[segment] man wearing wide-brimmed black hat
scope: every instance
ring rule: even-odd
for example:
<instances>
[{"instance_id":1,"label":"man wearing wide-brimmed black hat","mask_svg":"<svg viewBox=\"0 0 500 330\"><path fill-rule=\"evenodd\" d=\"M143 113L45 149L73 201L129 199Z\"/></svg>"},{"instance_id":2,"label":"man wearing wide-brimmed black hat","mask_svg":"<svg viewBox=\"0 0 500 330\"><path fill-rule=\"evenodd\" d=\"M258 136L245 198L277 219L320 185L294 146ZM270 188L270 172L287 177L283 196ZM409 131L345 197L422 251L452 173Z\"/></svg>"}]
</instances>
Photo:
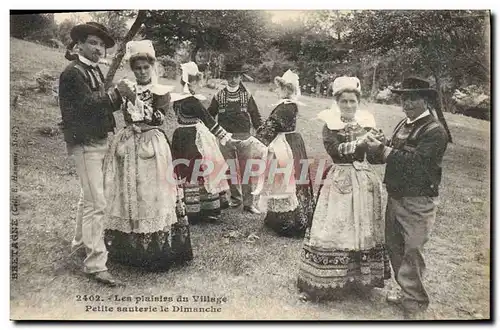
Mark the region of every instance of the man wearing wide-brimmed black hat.
<instances>
[{"instance_id":1,"label":"man wearing wide-brimmed black hat","mask_svg":"<svg viewBox=\"0 0 500 330\"><path fill-rule=\"evenodd\" d=\"M403 112L408 116L397 125L390 141L386 145L369 135L366 140L371 160L387 163L384 181L388 192L385 231L387 245L396 280L402 291L388 294L387 300L400 306L408 317L414 317L427 309L429 298L422 281L425 264L422 253L423 247L427 241L436 218L439 190L442 174L442 161L448 142L447 131L428 109L436 101L437 93L426 80L416 77L410 77L403 80L401 89L392 90L392 92L401 95Z\"/></svg>"},{"instance_id":2,"label":"man wearing wide-brimmed black hat","mask_svg":"<svg viewBox=\"0 0 500 330\"><path fill-rule=\"evenodd\" d=\"M243 68L243 63L236 58L230 58L225 64L224 68L221 72L228 83L226 87L220 90L214 97L208 109L211 115L217 118L220 125L227 131L231 133L234 139L245 140L251 136L251 128L257 129L262 123L262 119L255 101L253 97L241 82L242 76L246 71ZM244 210L256 214L261 213L255 206L254 196L251 193L253 184L239 181L238 183L230 182L231 200L231 207L238 207L243 203ZM225 146L221 146L221 150L224 156L227 161L234 161L238 168L239 180L244 178L243 172L246 167L246 160L250 157L251 153L249 146L243 145Z\"/></svg>"},{"instance_id":3,"label":"man wearing wide-brimmed black hat","mask_svg":"<svg viewBox=\"0 0 500 330\"><path fill-rule=\"evenodd\" d=\"M116 89L104 91L104 77L97 63L104 54L106 49L114 46L115 42L103 25L93 22L89 22L74 27L71 31L72 42L68 47L68 52L66 57L72 61L61 74L59 85L59 102L61 111L64 136L69 154L75 159L77 173L80 179L81 191L76 220L76 232L72 242L72 251L78 255L84 254L84 272L99 282L112 286L119 284L106 269L107 252L103 237L103 230L104 212L106 205L103 189L103 165L104 157L108 149L108 133L113 132L115 125L113 111L119 108L121 98L118 89L123 93L127 93L127 86L121 85ZM78 46L78 53L71 56L70 52L74 46Z\"/></svg>"}]
</instances>

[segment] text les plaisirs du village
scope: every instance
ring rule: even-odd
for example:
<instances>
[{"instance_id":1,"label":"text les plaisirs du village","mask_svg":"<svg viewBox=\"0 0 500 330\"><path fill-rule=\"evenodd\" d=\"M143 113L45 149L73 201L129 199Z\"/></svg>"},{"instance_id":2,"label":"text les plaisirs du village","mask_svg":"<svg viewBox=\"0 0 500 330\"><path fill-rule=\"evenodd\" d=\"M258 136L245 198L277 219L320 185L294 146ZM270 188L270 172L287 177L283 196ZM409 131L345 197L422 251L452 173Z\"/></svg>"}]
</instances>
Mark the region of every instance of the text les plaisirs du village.
<instances>
[{"instance_id":1,"label":"text les plaisirs du village","mask_svg":"<svg viewBox=\"0 0 500 330\"><path fill-rule=\"evenodd\" d=\"M157 295L147 295L127 296L113 295L109 296L93 295L75 295L75 301L85 303L85 312L109 312L154 313L158 312L181 313L220 313L222 310L222 305L228 303L228 298L224 296L196 295L179 295L175 296Z\"/></svg>"}]
</instances>

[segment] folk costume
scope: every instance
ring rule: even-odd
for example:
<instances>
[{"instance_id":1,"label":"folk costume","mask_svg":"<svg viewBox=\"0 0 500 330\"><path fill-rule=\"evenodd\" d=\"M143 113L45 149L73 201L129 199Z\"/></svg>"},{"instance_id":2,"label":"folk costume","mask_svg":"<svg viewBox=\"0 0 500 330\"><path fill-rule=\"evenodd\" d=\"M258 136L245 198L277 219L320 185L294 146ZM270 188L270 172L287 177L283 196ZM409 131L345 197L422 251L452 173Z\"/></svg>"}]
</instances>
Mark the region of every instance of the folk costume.
<instances>
[{"instance_id":1,"label":"folk costume","mask_svg":"<svg viewBox=\"0 0 500 330\"><path fill-rule=\"evenodd\" d=\"M280 100L268 118L258 130L256 136L267 148L266 152L267 170L261 178L260 184L254 194L260 194L260 208L268 211L264 220L264 224L280 235L287 236L303 236L308 225L311 221L314 207L314 197L308 169L303 172L304 161L308 160L304 142L300 133L295 130L298 113L298 105L301 104L297 99L300 94L299 78L296 74L289 70L281 77L276 77L276 84L290 84L295 93L288 98ZM273 162L279 164L280 167L286 167L285 163L290 165L290 179L285 174L279 178L273 170L276 166Z\"/></svg>"},{"instance_id":2,"label":"folk costume","mask_svg":"<svg viewBox=\"0 0 500 330\"><path fill-rule=\"evenodd\" d=\"M114 131L115 125L113 111L119 109L118 100L119 96L114 89L104 91L104 77L98 65L81 55L74 55L71 62L60 75L59 86L59 102L62 118L62 127L69 154L74 158L78 176L80 180L81 190L76 219L76 232L72 242L72 249L74 253L81 248L85 248L84 272L95 275L99 281L99 275L107 272L106 262L108 253L103 239L104 219L106 200L104 195L103 172L103 164L105 155L108 149L108 134ZM73 48L77 40L84 41L90 35L98 36L108 48L114 46L114 41L104 26L93 22L74 26L71 32L72 42L69 48ZM113 284L111 280L105 284Z\"/></svg>"},{"instance_id":3,"label":"folk costume","mask_svg":"<svg viewBox=\"0 0 500 330\"><path fill-rule=\"evenodd\" d=\"M326 122L322 132L324 145L334 164L326 169L318 194L312 222L306 233L300 259L297 287L314 299L330 299L342 297L353 289L380 287L384 287L384 280L390 278L390 270L388 257L385 247L382 191L383 187L381 181L376 173L366 161L366 149L357 143L368 131L380 135L375 129L376 125L373 116L368 111L357 110L352 121L343 119L339 109L324 110L317 116ZM354 77L339 77L334 82L334 96L345 90L356 90L361 93L359 80Z\"/></svg>"},{"instance_id":4,"label":"folk costume","mask_svg":"<svg viewBox=\"0 0 500 330\"><path fill-rule=\"evenodd\" d=\"M216 118L219 125L232 134L234 139L244 140L250 137L252 128L256 129L261 126L262 120L256 102L251 94L241 82L235 89L227 86L216 93L208 107L208 111L212 117ZM251 183L242 182L246 165L246 160L250 158L251 151L243 144L235 144L233 145L221 145L220 148L226 160L235 161L238 174L238 181L234 183L231 179L230 186L231 201L234 207L243 203L243 207L254 207L255 197L251 194L253 187ZM241 74L245 72L242 67L242 63L235 63L227 62L224 68L221 72L225 74Z\"/></svg>"},{"instance_id":5,"label":"folk costume","mask_svg":"<svg viewBox=\"0 0 500 330\"><path fill-rule=\"evenodd\" d=\"M132 83L137 95L134 102L127 99L122 100L122 109L126 126L117 133L110 147L105 164L105 191L108 204L108 219L105 232L105 242L111 258L119 262L152 270L168 270L173 264L183 264L193 258L189 228L181 189L177 185L173 170L173 162L170 145L166 134L162 128L165 115L169 108L170 93L173 87L157 84L155 74L147 84ZM127 42L127 56L130 62L142 58L155 59L155 51L149 40Z\"/></svg>"},{"instance_id":6,"label":"folk costume","mask_svg":"<svg viewBox=\"0 0 500 330\"><path fill-rule=\"evenodd\" d=\"M429 297L422 283L422 279L425 268L425 262L422 254L423 246L427 241L436 218L439 190L442 174L442 160L447 147L448 137L446 130L434 116L427 110L413 120L406 118L397 125L390 141L384 147L383 143L371 156L375 160L386 164L384 180L388 194L385 234L392 266L395 273L395 277L402 290L402 294L397 300L407 312L416 312L426 309L429 303ZM401 89L391 91L398 94L409 94L418 95L422 98L435 99L437 95L437 91L431 88L429 83L422 79L412 77L404 80Z\"/></svg>"},{"instance_id":7,"label":"folk costume","mask_svg":"<svg viewBox=\"0 0 500 330\"><path fill-rule=\"evenodd\" d=\"M222 193L229 190L227 180L219 178L219 173L225 166L225 160L219 148L219 142L224 146L231 135L224 130L207 111L200 101L207 100L203 95L194 95L189 91L188 75L195 75L199 73L198 68L193 61L182 65L184 86L183 93L174 95L172 99L174 110L177 116L178 126L173 135L172 148L174 160L182 160L175 168L177 173L182 180L187 213L190 223L196 223L203 220L216 221L220 218L221 210L221 197ZM204 172L205 165L204 161L210 162L214 165L212 173L208 176L196 175Z\"/></svg>"}]
</instances>

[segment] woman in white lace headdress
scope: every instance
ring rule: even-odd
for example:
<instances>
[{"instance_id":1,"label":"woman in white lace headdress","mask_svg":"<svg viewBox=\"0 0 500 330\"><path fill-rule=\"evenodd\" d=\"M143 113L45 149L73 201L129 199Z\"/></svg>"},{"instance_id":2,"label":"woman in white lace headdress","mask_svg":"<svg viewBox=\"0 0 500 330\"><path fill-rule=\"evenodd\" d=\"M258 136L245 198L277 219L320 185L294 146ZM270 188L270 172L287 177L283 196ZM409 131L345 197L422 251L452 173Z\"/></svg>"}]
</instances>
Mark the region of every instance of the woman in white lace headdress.
<instances>
[{"instance_id":1,"label":"woman in white lace headdress","mask_svg":"<svg viewBox=\"0 0 500 330\"><path fill-rule=\"evenodd\" d=\"M296 131L296 122L299 110L298 106L302 104L298 100L300 93L299 79L298 75L289 70L282 75L284 76L275 78L276 90L280 99L268 118L257 131L255 137L267 147L267 172L262 176L255 194L260 194L260 207L267 211L264 221L265 225L280 235L285 236L303 236L307 226L311 221L314 205L312 185L309 176L309 171L302 171L302 167L307 159L306 149L301 134ZM288 168L287 173L278 173L277 168Z\"/></svg>"},{"instance_id":2,"label":"woman in white lace headdress","mask_svg":"<svg viewBox=\"0 0 500 330\"><path fill-rule=\"evenodd\" d=\"M170 146L166 135L162 127L166 113L169 109L170 93L173 87L157 84L154 66L156 59L152 43L148 40L128 42L126 57L135 76L135 81L121 80L117 88L121 95L121 106L126 126L115 135L105 162L105 190L109 220L106 225L105 240L111 260L155 270L166 270L174 264L181 264L192 259L192 252L188 224L183 201L182 190L178 188L172 169L172 158Z\"/></svg>"},{"instance_id":3,"label":"woman in white lace headdress","mask_svg":"<svg viewBox=\"0 0 500 330\"><path fill-rule=\"evenodd\" d=\"M207 98L199 93L201 86L201 75L195 62L189 62L181 65L182 74L181 83L183 90L181 94L172 94L173 107L177 117L178 127L174 132L172 140L172 150L174 158L180 162L175 168L177 173L182 180L187 213L189 221L192 224L202 221L216 222L220 219L221 211L221 193L229 191L229 185L224 177L226 162L219 148L219 140L222 145L233 142L231 135L222 128L208 112L201 102Z\"/></svg>"},{"instance_id":4,"label":"woman in white lace headdress","mask_svg":"<svg viewBox=\"0 0 500 330\"><path fill-rule=\"evenodd\" d=\"M375 128L375 120L371 113L358 109L361 93L360 80L355 77L338 77L333 84L333 92L336 103L334 108L323 111L318 116L326 122L322 132L324 145L334 164L325 171L324 181L319 190L312 222L306 233L301 256L298 279L298 287L304 294L303 298L326 299L339 298L354 289L358 292L362 292L373 287L384 287L384 279L390 278L390 269L385 245L382 195L383 187L380 179L366 159L366 146L363 138L369 131L383 141L383 133Z\"/></svg>"}]
</instances>

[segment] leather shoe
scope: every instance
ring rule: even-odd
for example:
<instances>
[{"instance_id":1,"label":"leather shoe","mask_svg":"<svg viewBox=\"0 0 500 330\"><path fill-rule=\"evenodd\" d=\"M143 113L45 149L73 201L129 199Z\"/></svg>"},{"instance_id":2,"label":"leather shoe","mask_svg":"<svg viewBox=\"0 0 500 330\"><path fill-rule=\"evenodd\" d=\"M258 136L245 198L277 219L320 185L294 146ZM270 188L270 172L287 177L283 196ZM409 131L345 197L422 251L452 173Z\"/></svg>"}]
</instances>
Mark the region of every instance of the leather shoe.
<instances>
[{"instance_id":1,"label":"leather shoe","mask_svg":"<svg viewBox=\"0 0 500 330\"><path fill-rule=\"evenodd\" d=\"M396 291L392 291L388 293L386 297L386 301L389 303L398 305L402 303L402 296L400 292Z\"/></svg>"},{"instance_id":2,"label":"leather shoe","mask_svg":"<svg viewBox=\"0 0 500 330\"><path fill-rule=\"evenodd\" d=\"M420 308L418 309L413 310L405 309L403 311L403 316L405 320L425 320L426 318L426 308Z\"/></svg>"},{"instance_id":3,"label":"leather shoe","mask_svg":"<svg viewBox=\"0 0 500 330\"><path fill-rule=\"evenodd\" d=\"M229 208L230 207L230 203L227 201L222 201L221 200L220 205L221 210L224 210Z\"/></svg>"},{"instance_id":4,"label":"leather shoe","mask_svg":"<svg viewBox=\"0 0 500 330\"><path fill-rule=\"evenodd\" d=\"M240 207L242 203L241 202L237 202L231 201L229 205L231 208L236 208Z\"/></svg>"},{"instance_id":5,"label":"leather shoe","mask_svg":"<svg viewBox=\"0 0 500 330\"><path fill-rule=\"evenodd\" d=\"M243 210L251 213L254 214L261 214L261 212L254 206L244 206Z\"/></svg>"},{"instance_id":6,"label":"leather shoe","mask_svg":"<svg viewBox=\"0 0 500 330\"><path fill-rule=\"evenodd\" d=\"M416 302L407 302L403 303L403 298L400 292L389 292L386 298L387 302L395 305L402 310L405 319L414 320L423 319L427 306L423 304Z\"/></svg>"},{"instance_id":7,"label":"leather shoe","mask_svg":"<svg viewBox=\"0 0 500 330\"><path fill-rule=\"evenodd\" d=\"M108 271L101 271L103 272L99 272L91 274L92 278L98 282L99 282L108 286L115 287L119 285L124 285L123 283L116 280L113 277Z\"/></svg>"},{"instance_id":8,"label":"leather shoe","mask_svg":"<svg viewBox=\"0 0 500 330\"><path fill-rule=\"evenodd\" d=\"M220 216L207 216L206 218L207 222L212 223L216 223L220 221Z\"/></svg>"}]
</instances>

